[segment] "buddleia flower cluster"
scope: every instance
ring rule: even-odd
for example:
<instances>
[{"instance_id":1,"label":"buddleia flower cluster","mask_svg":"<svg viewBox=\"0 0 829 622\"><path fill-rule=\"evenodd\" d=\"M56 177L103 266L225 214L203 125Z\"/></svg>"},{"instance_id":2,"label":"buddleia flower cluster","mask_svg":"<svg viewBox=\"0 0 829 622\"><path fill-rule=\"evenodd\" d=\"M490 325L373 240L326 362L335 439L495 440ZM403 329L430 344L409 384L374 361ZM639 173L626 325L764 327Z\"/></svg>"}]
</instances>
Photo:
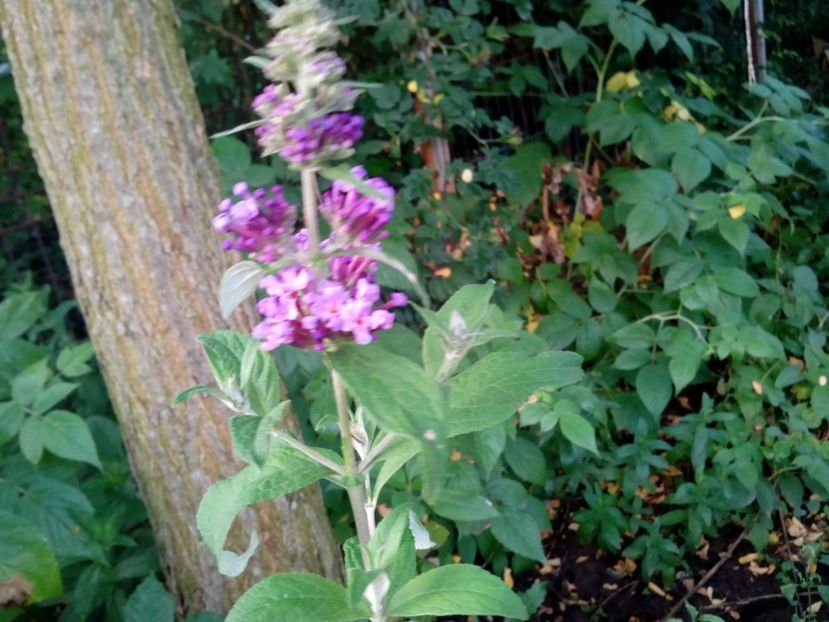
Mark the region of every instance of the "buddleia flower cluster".
<instances>
[{"instance_id":1,"label":"buddleia flower cluster","mask_svg":"<svg viewBox=\"0 0 829 622\"><path fill-rule=\"evenodd\" d=\"M329 223L330 236L313 249L308 228L297 228L298 208L285 199L282 186L253 189L241 181L233 187L233 197L223 200L213 221L214 228L227 236L222 248L241 252L264 267L266 274L258 284L264 295L256 305L264 319L253 329L253 336L261 340L264 351L284 345L321 350L344 339L363 345L375 339L378 331L390 328L396 319L392 309L408 304L406 294L395 292L383 303L376 276L379 242L385 237L394 209L394 190L382 178L369 178L363 167L354 167L348 179L334 181L313 211L304 213L305 219L321 216ZM263 119L255 131L264 155L277 154L305 174L330 161L350 156L363 131L363 118L350 112L357 93L342 80L346 64L328 48L340 39L332 13L316 0L295 0L272 11L269 25L279 30L266 49L267 59L259 63L272 82L253 100L253 108Z\"/></svg>"},{"instance_id":2,"label":"buddleia flower cluster","mask_svg":"<svg viewBox=\"0 0 829 622\"><path fill-rule=\"evenodd\" d=\"M338 42L340 35L332 12L316 0L300 0L285 4L272 12L268 25L279 31L265 49L268 60L262 64L265 75L272 81L253 101L252 106L263 122L255 131L264 156L278 154L295 168L318 165L326 161L345 158L352 154L354 144L362 137L364 121L362 117L351 113L358 93L341 79L346 69L344 61L329 48Z\"/></svg>"}]
</instances>

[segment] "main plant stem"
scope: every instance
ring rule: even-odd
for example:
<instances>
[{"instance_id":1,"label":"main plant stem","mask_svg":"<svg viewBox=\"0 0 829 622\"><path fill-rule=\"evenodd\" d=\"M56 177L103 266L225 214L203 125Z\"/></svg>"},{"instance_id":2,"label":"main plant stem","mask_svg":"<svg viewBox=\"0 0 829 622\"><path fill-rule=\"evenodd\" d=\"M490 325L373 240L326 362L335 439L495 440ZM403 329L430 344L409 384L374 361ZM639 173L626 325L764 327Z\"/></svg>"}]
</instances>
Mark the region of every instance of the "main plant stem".
<instances>
[{"instance_id":1,"label":"main plant stem","mask_svg":"<svg viewBox=\"0 0 829 622\"><path fill-rule=\"evenodd\" d=\"M316 192L317 194L316 179L316 173L314 169L304 167L301 171L301 182L304 225L306 229L308 237L308 249L313 258L319 253L320 247L319 227L318 224Z\"/></svg>"},{"instance_id":2,"label":"main plant stem","mask_svg":"<svg viewBox=\"0 0 829 622\"><path fill-rule=\"evenodd\" d=\"M336 371L331 370L331 378L336 404L341 440L341 445L346 475L347 484L347 492L354 517L359 541L361 545L366 546L371 538L371 530L369 526L365 493L361 480L363 476L359 474L356 462L351 433L351 421L349 413L346 393L340 377Z\"/></svg>"}]
</instances>

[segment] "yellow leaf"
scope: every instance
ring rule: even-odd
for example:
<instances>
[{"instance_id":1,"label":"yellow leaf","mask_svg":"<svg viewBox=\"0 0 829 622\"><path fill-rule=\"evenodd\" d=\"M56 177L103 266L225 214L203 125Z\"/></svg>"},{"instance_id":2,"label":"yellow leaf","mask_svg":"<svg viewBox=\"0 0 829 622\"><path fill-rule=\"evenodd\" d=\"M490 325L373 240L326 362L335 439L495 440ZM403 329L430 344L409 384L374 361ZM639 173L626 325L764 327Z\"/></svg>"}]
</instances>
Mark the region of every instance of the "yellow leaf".
<instances>
[{"instance_id":1,"label":"yellow leaf","mask_svg":"<svg viewBox=\"0 0 829 622\"><path fill-rule=\"evenodd\" d=\"M621 71L614 74L606 83L606 90L611 93L615 93L627 88L628 79L626 73Z\"/></svg>"},{"instance_id":2,"label":"yellow leaf","mask_svg":"<svg viewBox=\"0 0 829 622\"><path fill-rule=\"evenodd\" d=\"M626 88L631 89L638 87L641 84L634 70L633 70L626 73L625 76L626 84Z\"/></svg>"},{"instance_id":3,"label":"yellow leaf","mask_svg":"<svg viewBox=\"0 0 829 622\"><path fill-rule=\"evenodd\" d=\"M506 585L509 589L513 589L514 585L514 580L512 574L511 568L505 567L503 574L503 580Z\"/></svg>"},{"instance_id":4,"label":"yellow leaf","mask_svg":"<svg viewBox=\"0 0 829 622\"><path fill-rule=\"evenodd\" d=\"M729 216L733 219L738 219L742 217L745 213L747 209L746 205L742 204L738 204L728 208Z\"/></svg>"},{"instance_id":5,"label":"yellow leaf","mask_svg":"<svg viewBox=\"0 0 829 622\"><path fill-rule=\"evenodd\" d=\"M407 90L411 93L415 93L417 92L419 88L418 83L414 80L410 80L407 85Z\"/></svg>"}]
</instances>

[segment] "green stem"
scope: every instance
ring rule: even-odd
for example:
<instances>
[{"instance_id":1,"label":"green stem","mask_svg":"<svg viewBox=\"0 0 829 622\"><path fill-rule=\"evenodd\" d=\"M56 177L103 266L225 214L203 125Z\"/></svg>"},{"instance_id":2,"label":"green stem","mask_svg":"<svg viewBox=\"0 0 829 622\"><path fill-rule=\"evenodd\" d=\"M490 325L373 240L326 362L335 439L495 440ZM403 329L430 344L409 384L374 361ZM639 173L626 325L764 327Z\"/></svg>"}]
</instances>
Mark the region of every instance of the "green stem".
<instances>
[{"instance_id":1,"label":"green stem","mask_svg":"<svg viewBox=\"0 0 829 622\"><path fill-rule=\"evenodd\" d=\"M347 484L347 491L357 531L358 539L362 547L366 546L372 537L368 519L365 493L361 476L358 471L353 446L351 440L351 419L349 413L347 397L342 380L338 373L332 369L331 378L335 399L341 438L341 448L344 461ZM369 568L369 560L363 547L363 557L367 571Z\"/></svg>"}]
</instances>

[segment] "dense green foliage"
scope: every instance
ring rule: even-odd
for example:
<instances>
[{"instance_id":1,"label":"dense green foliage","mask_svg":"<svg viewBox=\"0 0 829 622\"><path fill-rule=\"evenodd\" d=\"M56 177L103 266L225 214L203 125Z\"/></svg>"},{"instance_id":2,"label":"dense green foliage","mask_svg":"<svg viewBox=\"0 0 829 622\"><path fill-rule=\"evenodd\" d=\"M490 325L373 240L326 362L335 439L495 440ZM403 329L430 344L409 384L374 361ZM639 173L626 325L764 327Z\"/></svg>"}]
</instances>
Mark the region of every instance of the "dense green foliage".
<instances>
[{"instance_id":1,"label":"dense green foliage","mask_svg":"<svg viewBox=\"0 0 829 622\"><path fill-rule=\"evenodd\" d=\"M357 79L380 84L360 100L374 140L364 141L356 157L400 188L394 231L384 248L417 270L438 303L468 283L497 282L494 299L506 325L526 327L521 348L570 348L585 358L585 381L550 394L540 388L517 416L487 431L454 435L448 467L454 487L426 525L441 557L522 572L544 557L539 531L549 527L549 499L577 499L579 535L638 561L643 576L669 584L689 553L729 522L749 527L753 544L761 550L784 517L819 512L829 494L829 451L823 441L829 413L829 357L825 338L827 258L827 111L809 98L825 101L826 75L822 61L809 56L813 24L826 19L823 3L767 2L771 74L790 76L802 89L775 79L744 88L742 24L720 1L696 2L681 8L608 0L561 2L454 0L439 5L412 1L375 2L333 1L343 15L357 15L345 53ZM85 416L107 411L84 405L86 380L62 406L89 421L105 471L51 456L49 444L38 471L29 466L9 432L0 448L4 460L25 466L22 474L71 482L70 499L86 494L99 526L87 539L103 557L69 558L47 530L67 595L83 579L117 611L136 581L156 568L150 563L125 578L113 570L132 550L117 535L140 519L134 496L106 475L113 469L125 477L123 458L100 436L112 420ZM182 32L209 126L214 132L247 120L244 110L257 89L256 79L241 61L264 37L260 16L250 3L181 1ZM332 394L318 355L282 348L276 358L310 440L333 444ZM242 177L257 186L288 178L280 164L256 165L243 136L213 141L225 188ZM457 191L434 194L430 171L422 165L421 143L439 135L449 142ZM378 501L392 507L421 499L424 475L415 464L391 476ZM68 341L54 322L30 335L53 372ZM332 486L325 495L341 541L350 537L344 493ZM414 334L399 328L384 339L396 353L418 360ZM95 500L102 489L121 516L110 520ZM405 289L407 284L388 271L384 284ZM408 325L419 332L425 323L412 312ZM802 567L791 564L786 576L802 576ZM496 387L484 399L501 399Z\"/></svg>"},{"instance_id":2,"label":"dense green foliage","mask_svg":"<svg viewBox=\"0 0 829 622\"><path fill-rule=\"evenodd\" d=\"M96 370L90 342L78 342L66 331L67 317L76 308L74 302L65 302L53 308L48 307L49 291L26 285L7 291L0 308L0 505L4 517L0 525L0 580L11 580L16 592L5 605L38 604L28 610L3 609L0 620L59 619L66 622L125 618L136 606L128 597L140 580L154 575L159 569L144 506L138 496L100 374Z\"/></svg>"}]
</instances>

